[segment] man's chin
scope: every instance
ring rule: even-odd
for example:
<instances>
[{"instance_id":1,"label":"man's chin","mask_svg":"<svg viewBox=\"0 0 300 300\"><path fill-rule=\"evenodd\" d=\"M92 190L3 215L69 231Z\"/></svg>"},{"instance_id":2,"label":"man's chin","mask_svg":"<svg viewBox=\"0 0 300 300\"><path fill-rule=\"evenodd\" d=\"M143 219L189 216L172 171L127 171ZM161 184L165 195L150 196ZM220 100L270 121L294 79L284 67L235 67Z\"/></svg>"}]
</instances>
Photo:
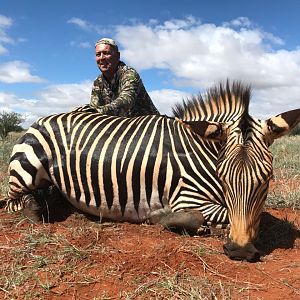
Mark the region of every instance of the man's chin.
<instances>
[{"instance_id":1,"label":"man's chin","mask_svg":"<svg viewBox=\"0 0 300 300\"><path fill-rule=\"evenodd\" d=\"M107 66L102 65L98 65L99 68L101 72L104 72L109 70L109 67Z\"/></svg>"}]
</instances>

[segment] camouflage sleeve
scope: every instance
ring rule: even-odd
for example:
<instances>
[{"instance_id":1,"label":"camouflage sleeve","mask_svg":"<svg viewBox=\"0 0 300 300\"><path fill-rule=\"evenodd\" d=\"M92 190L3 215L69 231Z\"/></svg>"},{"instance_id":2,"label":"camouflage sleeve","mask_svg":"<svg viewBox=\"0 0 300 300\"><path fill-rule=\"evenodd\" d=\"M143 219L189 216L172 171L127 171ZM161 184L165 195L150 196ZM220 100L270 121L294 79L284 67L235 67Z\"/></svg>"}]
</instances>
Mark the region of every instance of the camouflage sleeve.
<instances>
[{"instance_id":1,"label":"camouflage sleeve","mask_svg":"<svg viewBox=\"0 0 300 300\"><path fill-rule=\"evenodd\" d=\"M117 98L113 100L110 104L108 104L101 106L101 113L110 115L127 116L128 113L134 105L136 101L139 92L142 86L142 82L139 75L134 69L129 69L124 72L120 78L120 92Z\"/></svg>"},{"instance_id":2,"label":"camouflage sleeve","mask_svg":"<svg viewBox=\"0 0 300 300\"><path fill-rule=\"evenodd\" d=\"M72 111L73 112L98 112L99 109L96 107L94 107L89 104L83 104L85 105L78 106L73 108Z\"/></svg>"},{"instance_id":3,"label":"camouflage sleeve","mask_svg":"<svg viewBox=\"0 0 300 300\"><path fill-rule=\"evenodd\" d=\"M90 103L90 107L91 106L95 108L98 108L103 105L104 105L104 102L102 98L101 100L101 92L98 78L94 81L91 93Z\"/></svg>"}]
</instances>

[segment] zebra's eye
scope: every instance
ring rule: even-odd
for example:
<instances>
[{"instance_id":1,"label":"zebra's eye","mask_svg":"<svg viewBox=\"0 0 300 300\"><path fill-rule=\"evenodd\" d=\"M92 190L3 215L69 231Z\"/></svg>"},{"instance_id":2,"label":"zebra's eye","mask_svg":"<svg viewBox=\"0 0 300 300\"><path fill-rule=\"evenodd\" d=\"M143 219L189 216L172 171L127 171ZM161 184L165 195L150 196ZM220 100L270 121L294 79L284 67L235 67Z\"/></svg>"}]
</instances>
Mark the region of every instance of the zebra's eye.
<instances>
[{"instance_id":1,"label":"zebra's eye","mask_svg":"<svg viewBox=\"0 0 300 300\"><path fill-rule=\"evenodd\" d=\"M214 133L215 136L219 136L221 131L219 127L217 127L217 129Z\"/></svg>"},{"instance_id":2,"label":"zebra's eye","mask_svg":"<svg viewBox=\"0 0 300 300\"><path fill-rule=\"evenodd\" d=\"M220 138L222 135L223 131L221 126L217 126L216 124L216 130L215 130L207 136L209 137L207 138Z\"/></svg>"}]
</instances>

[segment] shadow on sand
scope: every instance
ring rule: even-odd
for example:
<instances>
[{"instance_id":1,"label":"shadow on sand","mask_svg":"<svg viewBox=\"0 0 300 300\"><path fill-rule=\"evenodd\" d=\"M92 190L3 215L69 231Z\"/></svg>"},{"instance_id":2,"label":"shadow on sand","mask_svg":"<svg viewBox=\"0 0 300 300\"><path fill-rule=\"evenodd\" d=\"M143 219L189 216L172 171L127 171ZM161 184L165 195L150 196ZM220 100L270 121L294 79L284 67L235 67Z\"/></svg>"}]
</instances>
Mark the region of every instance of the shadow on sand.
<instances>
[{"instance_id":1,"label":"shadow on sand","mask_svg":"<svg viewBox=\"0 0 300 300\"><path fill-rule=\"evenodd\" d=\"M267 255L271 253L276 249L290 249L294 247L295 240L300 237L300 232L294 224L294 223L286 219L280 219L275 217L267 212L263 212L261 218L259 235L255 243L255 245L260 252L262 256Z\"/></svg>"}]
</instances>

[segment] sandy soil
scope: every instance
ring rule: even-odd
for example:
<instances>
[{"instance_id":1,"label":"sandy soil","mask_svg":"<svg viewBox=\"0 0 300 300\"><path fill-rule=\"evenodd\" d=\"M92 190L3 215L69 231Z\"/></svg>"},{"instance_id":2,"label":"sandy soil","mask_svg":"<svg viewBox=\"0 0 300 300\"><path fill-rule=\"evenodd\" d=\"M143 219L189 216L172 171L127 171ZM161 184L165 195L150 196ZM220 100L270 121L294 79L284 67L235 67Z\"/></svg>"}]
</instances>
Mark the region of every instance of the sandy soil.
<instances>
[{"instance_id":1,"label":"sandy soil","mask_svg":"<svg viewBox=\"0 0 300 300\"><path fill-rule=\"evenodd\" d=\"M9 214L0 209L0 299L300 299L300 212L287 209L269 209L262 215L261 230L257 243L262 255L261 262L251 263L230 260L223 254L222 247L223 242L222 237L202 236L193 237L181 235L164 230L160 225L146 225L105 223L101 224L69 208L59 211L55 219L43 224L32 224L19 213Z\"/></svg>"}]
</instances>

